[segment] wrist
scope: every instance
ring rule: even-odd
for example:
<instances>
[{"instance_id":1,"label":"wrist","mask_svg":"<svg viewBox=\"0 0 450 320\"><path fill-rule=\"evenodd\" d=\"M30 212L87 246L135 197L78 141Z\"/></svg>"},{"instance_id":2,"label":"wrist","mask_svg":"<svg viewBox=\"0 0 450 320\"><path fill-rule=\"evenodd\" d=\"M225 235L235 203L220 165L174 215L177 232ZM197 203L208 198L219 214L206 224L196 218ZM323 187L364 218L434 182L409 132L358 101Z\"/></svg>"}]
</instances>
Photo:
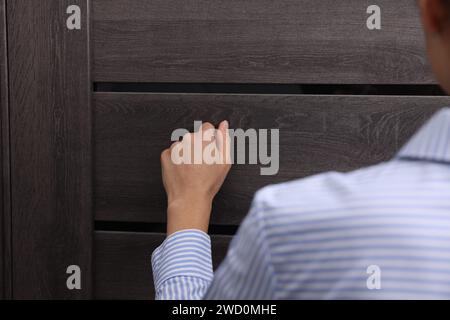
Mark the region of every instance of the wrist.
<instances>
[{"instance_id":1,"label":"wrist","mask_svg":"<svg viewBox=\"0 0 450 320\"><path fill-rule=\"evenodd\" d=\"M206 195L192 195L190 196L174 198L169 198L167 213L167 236L178 231L188 229L195 229L200 230L206 233L208 232L208 228L212 206L212 199Z\"/></svg>"},{"instance_id":2,"label":"wrist","mask_svg":"<svg viewBox=\"0 0 450 320\"><path fill-rule=\"evenodd\" d=\"M213 196L212 196L207 192L202 192L195 191L191 192L187 192L182 194L174 195L168 194L167 198L168 202L168 207L182 207L187 206L189 207L198 205L199 206L204 206L211 205L213 200Z\"/></svg>"}]
</instances>

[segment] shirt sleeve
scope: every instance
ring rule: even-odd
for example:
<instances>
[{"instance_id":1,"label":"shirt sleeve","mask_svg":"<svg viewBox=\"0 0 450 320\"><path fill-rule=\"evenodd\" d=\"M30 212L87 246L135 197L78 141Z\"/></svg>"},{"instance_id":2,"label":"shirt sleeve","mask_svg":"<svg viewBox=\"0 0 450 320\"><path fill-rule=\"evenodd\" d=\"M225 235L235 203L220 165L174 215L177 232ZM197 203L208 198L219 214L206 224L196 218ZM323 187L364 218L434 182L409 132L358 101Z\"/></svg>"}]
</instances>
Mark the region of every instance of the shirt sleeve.
<instances>
[{"instance_id":1,"label":"shirt sleeve","mask_svg":"<svg viewBox=\"0 0 450 320\"><path fill-rule=\"evenodd\" d=\"M156 293L156 299L192 300L197 299L227 299L232 300L257 299L264 300L276 298L276 280L264 229L264 219L261 213L262 208L258 201L254 200L249 214L244 220L232 241L225 260L214 275L212 270L211 243L209 236L204 232L197 230L187 230L176 233L167 238L162 245L155 250L152 257L152 263Z\"/></svg>"},{"instance_id":2,"label":"shirt sleeve","mask_svg":"<svg viewBox=\"0 0 450 320\"><path fill-rule=\"evenodd\" d=\"M199 230L182 230L171 235L152 253L152 265L155 289L155 298L158 300L196 300L201 299L212 281L213 275L211 252L211 244L210 237L205 233Z\"/></svg>"}]
</instances>

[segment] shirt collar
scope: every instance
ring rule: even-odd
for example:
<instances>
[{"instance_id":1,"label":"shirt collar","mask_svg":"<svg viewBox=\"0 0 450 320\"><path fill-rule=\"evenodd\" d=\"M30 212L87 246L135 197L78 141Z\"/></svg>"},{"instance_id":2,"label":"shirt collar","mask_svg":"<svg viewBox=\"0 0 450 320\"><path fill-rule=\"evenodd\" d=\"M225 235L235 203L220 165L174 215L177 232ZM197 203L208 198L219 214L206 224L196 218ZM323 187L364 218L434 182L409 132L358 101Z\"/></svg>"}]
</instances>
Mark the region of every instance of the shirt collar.
<instances>
[{"instance_id":1,"label":"shirt collar","mask_svg":"<svg viewBox=\"0 0 450 320\"><path fill-rule=\"evenodd\" d=\"M397 154L397 158L402 158L446 162L450 163L450 108L444 108L434 114L430 120L415 134Z\"/></svg>"}]
</instances>

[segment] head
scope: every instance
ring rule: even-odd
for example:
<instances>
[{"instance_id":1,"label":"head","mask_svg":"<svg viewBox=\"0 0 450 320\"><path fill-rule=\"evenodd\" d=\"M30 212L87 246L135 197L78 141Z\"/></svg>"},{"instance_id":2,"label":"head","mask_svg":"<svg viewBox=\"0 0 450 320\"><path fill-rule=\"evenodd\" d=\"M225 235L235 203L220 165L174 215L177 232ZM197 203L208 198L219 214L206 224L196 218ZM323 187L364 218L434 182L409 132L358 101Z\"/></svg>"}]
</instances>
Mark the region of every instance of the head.
<instances>
[{"instance_id":1,"label":"head","mask_svg":"<svg viewBox=\"0 0 450 320\"><path fill-rule=\"evenodd\" d=\"M432 68L437 79L441 86L450 94L450 0L419 0L422 20L426 38L427 48L428 54Z\"/></svg>"}]
</instances>

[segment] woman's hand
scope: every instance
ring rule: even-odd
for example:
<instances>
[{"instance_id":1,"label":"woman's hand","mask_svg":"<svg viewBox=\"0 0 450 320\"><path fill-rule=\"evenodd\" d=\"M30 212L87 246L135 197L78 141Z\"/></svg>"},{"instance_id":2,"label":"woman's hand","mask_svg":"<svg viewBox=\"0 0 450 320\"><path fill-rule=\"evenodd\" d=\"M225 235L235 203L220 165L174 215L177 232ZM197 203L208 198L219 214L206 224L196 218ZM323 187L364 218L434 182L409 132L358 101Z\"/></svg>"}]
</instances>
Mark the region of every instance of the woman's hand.
<instances>
[{"instance_id":1,"label":"woman's hand","mask_svg":"<svg viewBox=\"0 0 450 320\"><path fill-rule=\"evenodd\" d=\"M166 191L168 200L167 223L167 235L186 229L197 229L207 232L211 213L213 199L222 185L231 167L230 152L230 139L228 133L228 121L223 121L216 130L211 123L204 123L198 132L186 134L181 142L174 142L170 148L162 151L161 158L163 183ZM212 164L211 158L208 160L203 157L204 153L211 155L217 160ZM180 156L184 158L184 163L180 164ZM196 164L201 155L201 164Z\"/></svg>"}]
</instances>

